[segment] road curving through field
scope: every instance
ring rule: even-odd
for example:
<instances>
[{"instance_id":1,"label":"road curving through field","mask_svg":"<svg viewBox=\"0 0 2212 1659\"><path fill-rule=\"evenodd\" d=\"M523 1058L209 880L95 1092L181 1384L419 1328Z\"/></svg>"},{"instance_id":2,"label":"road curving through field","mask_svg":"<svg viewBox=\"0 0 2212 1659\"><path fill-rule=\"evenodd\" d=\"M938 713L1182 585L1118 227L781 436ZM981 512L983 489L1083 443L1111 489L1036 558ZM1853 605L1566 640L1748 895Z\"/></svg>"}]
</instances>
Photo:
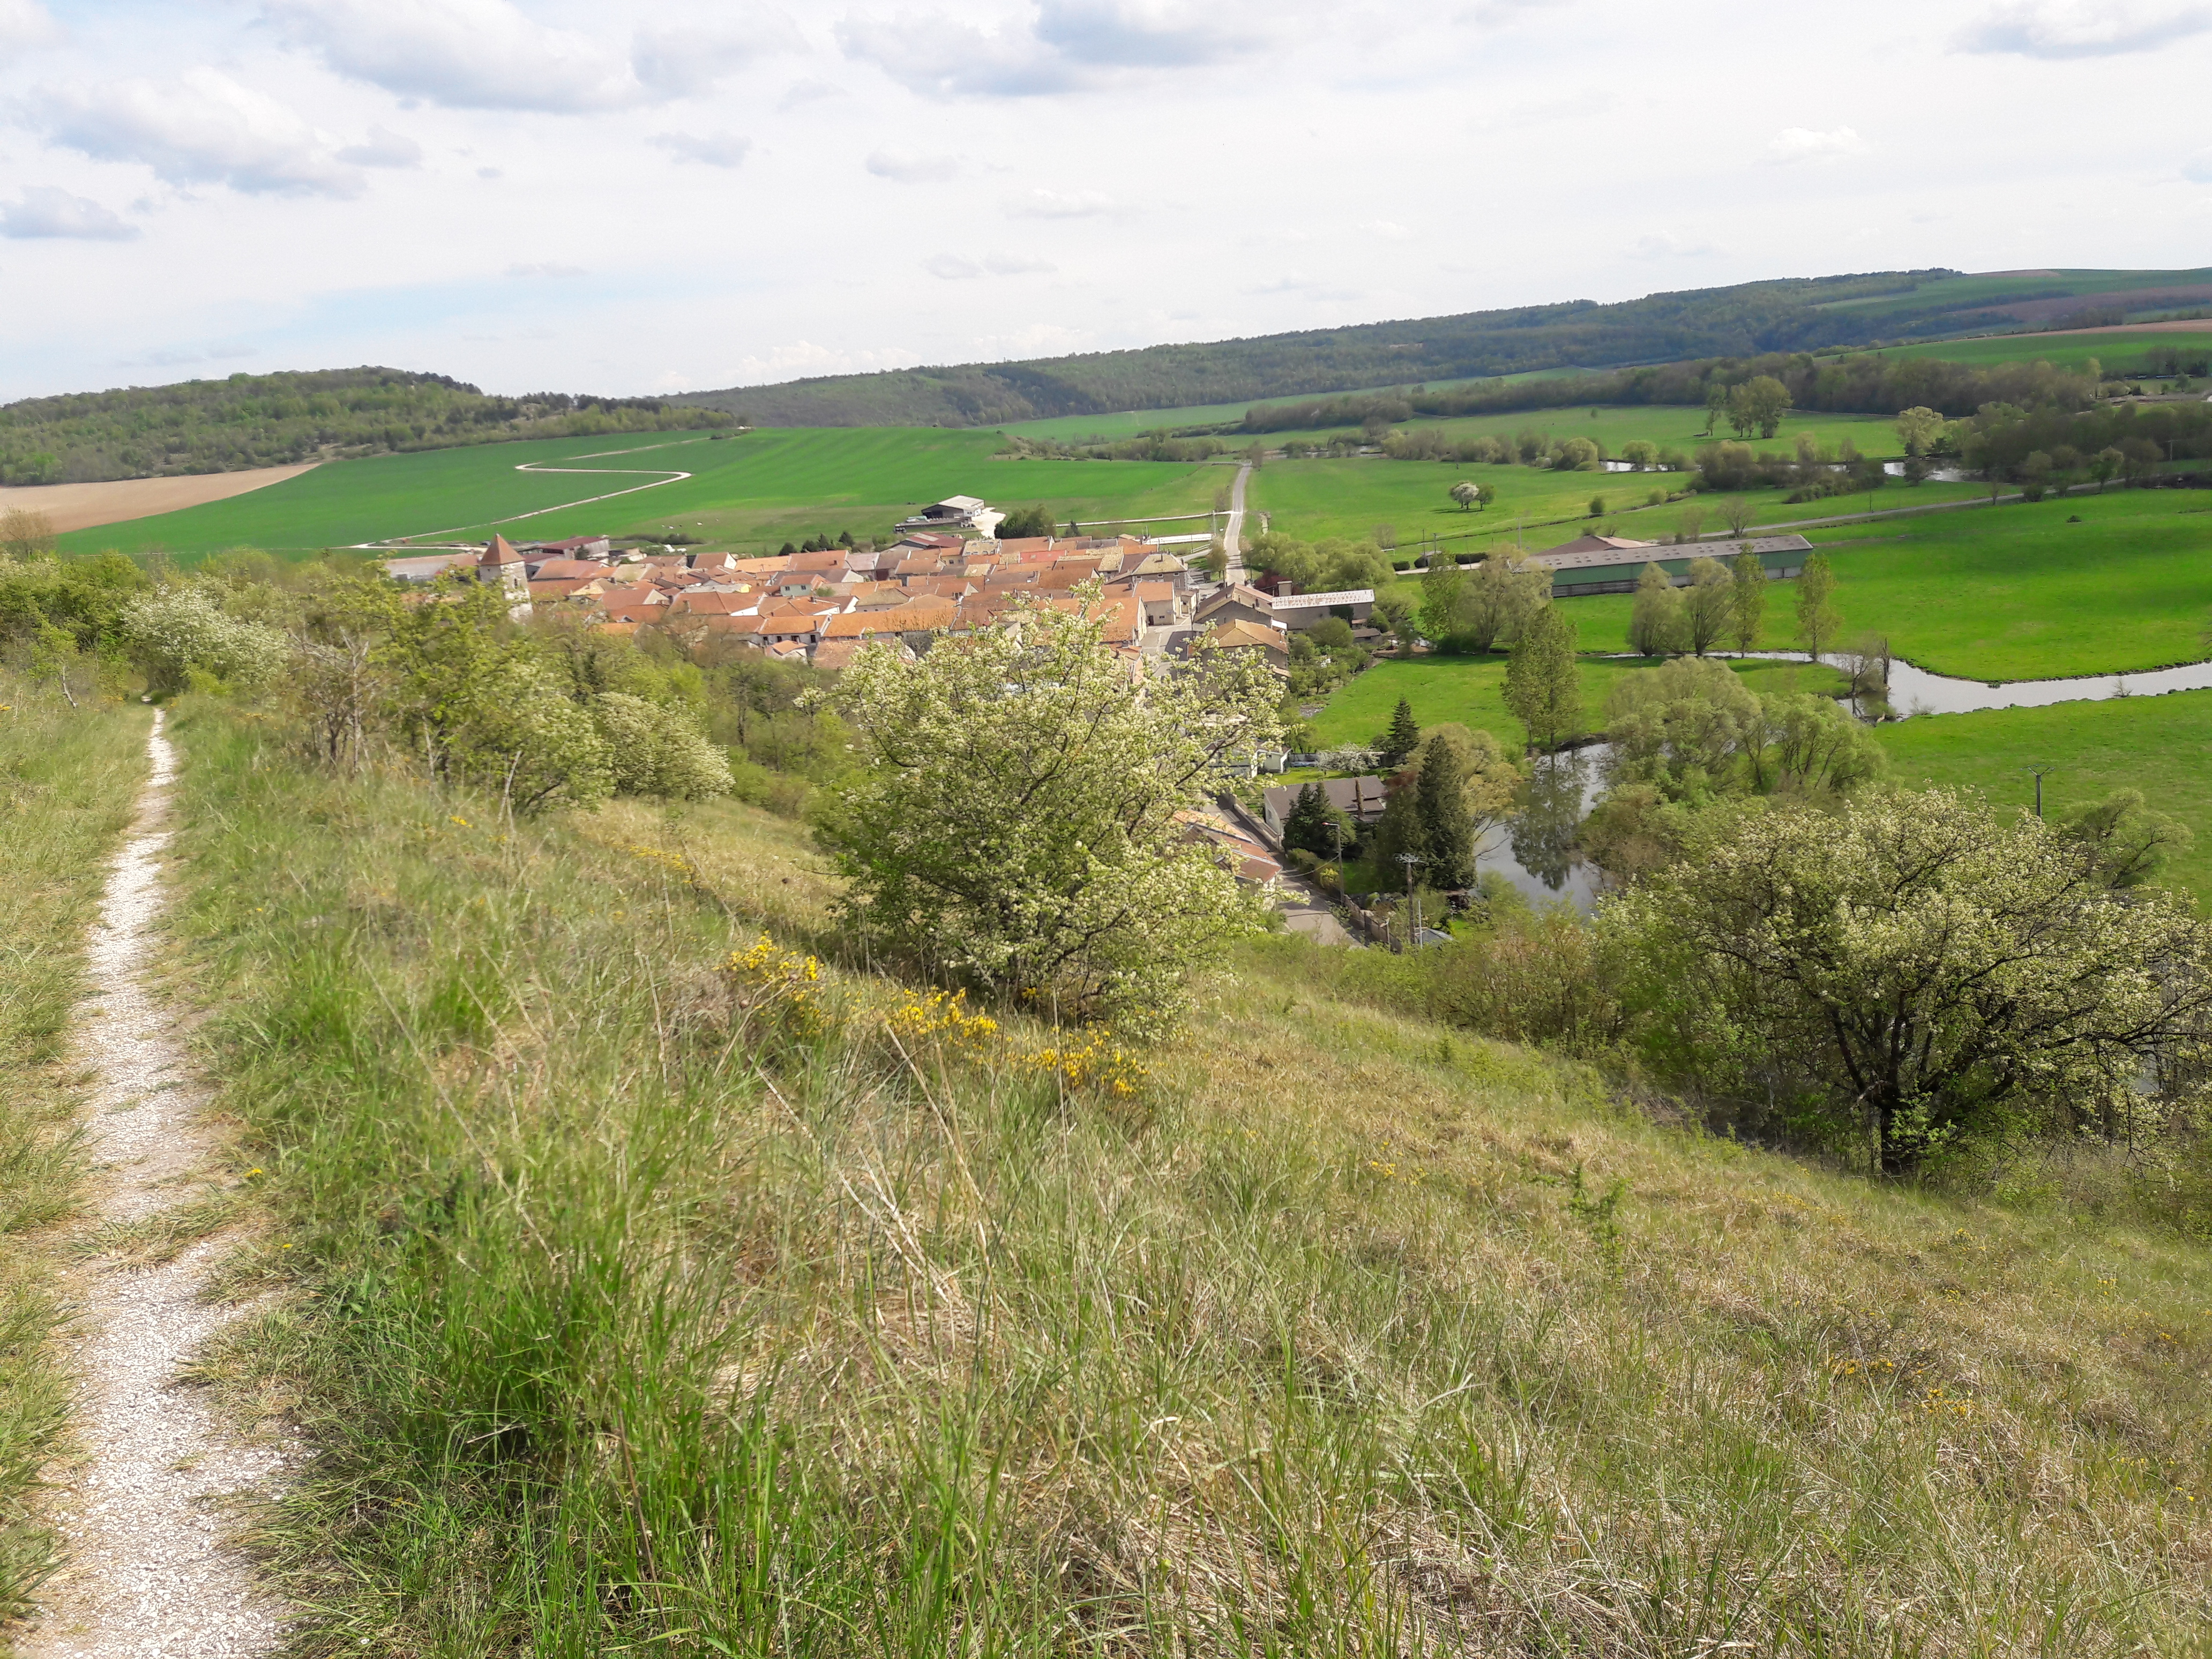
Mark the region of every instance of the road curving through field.
<instances>
[{"instance_id":1,"label":"road curving through field","mask_svg":"<svg viewBox=\"0 0 2212 1659\"><path fill-rule=\"evenodd\" d=\"M690 471L654 469L599 469L527 462L516 465L514 471L533 474L649 477L652 481L555 504L503 518L415 532L402 537L353 544L357 550L384 550L416 544L434 537L451 535L465 531L511 524L687 480L696 476ZM566 459L575 461L612 455L632 455L653 449L704 441L700 439L686 439L667 445L642 446L639 448L599 452Z\"/></svg>"}]
</instances>

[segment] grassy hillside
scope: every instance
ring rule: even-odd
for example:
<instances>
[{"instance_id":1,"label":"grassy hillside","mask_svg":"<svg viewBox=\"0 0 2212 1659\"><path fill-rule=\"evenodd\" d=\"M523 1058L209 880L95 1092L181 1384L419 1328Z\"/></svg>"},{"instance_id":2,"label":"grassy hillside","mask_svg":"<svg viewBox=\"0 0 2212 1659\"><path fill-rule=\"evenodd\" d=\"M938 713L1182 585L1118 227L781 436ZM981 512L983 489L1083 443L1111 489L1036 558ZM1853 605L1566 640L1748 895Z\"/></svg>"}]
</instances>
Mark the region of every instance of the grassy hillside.
<instances>
[{"instance_id":1,"label":"grassy hillside","mask_svg":"<svg viewBox=\"0 0 2212 1659\"><path fill-rule=\"evenodd\" d=\"M1194 344L1179 344L1015 362L920 368L684 394L678 400L774 425L991 424L1063 416L1248 403L1254 399L1522 374L1571 366L1598 368L1959 335L2010 326L2074 295L2212 289L2212 272L2036 271L1969 275L1936 270L1765 282L1657 295L1608 306L1581 301Z\"/></svg>"},{"instance_id":2,"label":"grassy hillside","mask_svg":"<svg viewBox=\"0 0 2212 1659\"><path fill-rule=\"evenodd\" d=\"M28 485L232 471L345 457L507 441L527 437L586 436L714 425L720 420L675 415L655 399L603 398L545 393L518 398L487 397L473 386L441 376L376 368L255 375L22 400L0 408L0 484Z\"/></svg>"},{"instance_id":3,"label":"grassy hillside","mask_svg":"<svg viewBox=\"0 0 2212 1659\"><path fill-rule=\"evenodd\" d=\"M459 539L486 537L497 521L511 538L552 538L586 532L650 534L672 526L701 543L757 550L823 531L882 538L917 505L957 493L977 494L1006 505L1048 501L1060 516L1099 520L1208 510L1227 473L1188 464L994 461L997 434L928 430L758 431L722 438L696 434L514 445L339 463L234 500L64 536L65 550L198 553L241 544L296 550L442 532ZM687 471L692 477L589 505L558 506L649 481L655 471ZM612 470L520 472L518 465Z\"/></svg>"},{"instance_id":4,"label":"grassy hillside","mask_svg":"<svg viewBox=\"0 0 2212 1659\"><path fill-rule=\"evenodd\" d=\"M314 1456L264 1535L318 1651L899 1654L1566 1652L1641 1657L1725 1650L1850 1656L2184 1652L2211 1614L2206 1413L2212 1267L2202 1248L2037 1204L2053 1167L2021 1166L2002 1204L1881 1188L1668 1126L1580 1071L1393 1012L1400 960L1276 943L1251 951L1128 1099L1046 1081L1022 1022L972 1056L884 1025L915 993L833 962L800 1012L741 1014L716 966L767 927L792 951L824 951L823 878L793 827L731 806L665 818L641 808L495 835L469 801L296 774L274 732L208 708L186 716L181 926L212 1020L204 1039L268 1183L270 1235L232 1264L234 1293L283 1292L237 1325L211 1371L234 1410L281 1412L303 1425Z\"/></svg>"},{"instance_id":5,"label":"grassy hillside","mask_svg":"<svg viewBox=\"0 0 2212 1659\"><path fill-rule=\"evenodd\" d=\"M83 950L106 876L144 774L145 718L139 711L70 712L58 696L0 672L0 1620L18 1615L56 1561L56 1542L38 1497L45 1469L69 1450L67 1421L74 1384L56 1336L70 1316L58 1276L66 1265L51 1225L76 1209L88 1170L71 1127L80 1085L67 1060L70 1028L83 988Z\"/></svg>"}]
</instances>

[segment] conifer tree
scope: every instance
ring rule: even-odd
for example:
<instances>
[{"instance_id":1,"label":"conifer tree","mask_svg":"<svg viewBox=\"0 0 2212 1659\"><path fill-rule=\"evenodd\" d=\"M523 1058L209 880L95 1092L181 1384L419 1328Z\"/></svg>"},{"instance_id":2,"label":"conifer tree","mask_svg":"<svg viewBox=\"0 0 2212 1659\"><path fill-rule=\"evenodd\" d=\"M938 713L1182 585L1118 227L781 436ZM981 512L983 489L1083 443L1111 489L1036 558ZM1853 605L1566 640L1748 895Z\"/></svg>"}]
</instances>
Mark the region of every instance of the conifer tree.
<instances>
[{"instance_id":1,"label":"conifer tree","mask_svg":"<svg viewBox=\"0 0 2212 1659\"><path fill-rule=\"evenodd\" d=\"M1285 821L1282 837L1285 848L1302 848L1321 857L1330 854L1334 841L1325 792L1318 783L1309 782L1303 787Z\"/></svg>"},{"instance_id":2,"label":"conifer tree","mask_svg":"<svg viewBox=\"0 0 2212 1659\"><path fill-rule=\"evenodd\" d=\"M1415 810L1425 864L1424 878L1438 888L1461 888L1471 884L1474 878L1475 831L1468 804L1468 773L1458 750L1443 736L1431 738L1423 750L1416 790Z\"/></svg>"},{"instance_id":3,"label":"conifer tree","mask_svg":"<svg viewBox=\"0 0 2212 1659\"><path fill-rule=\"evenodd\" d=\"M1582 712L1575 624L1555 605L1546 605L1535 616L1510 651L1502 693L1507 708L1527 727L1531 744L1547 750L1580 726Z\"/></svg>"},{"instance_id":4,"label":"conifer tree","mask_svg":"<svg viewBox=\"0 0 2212 1659\"><path fill-rule=\"evenodd\" d=\"M1420 744L1420 731L1407 699L1401 697L1397 703L1391 723L1379 747L1379 762L1385 772L1394 772L1404 767L1413 757Z\"/></svg>"}]
</instances>

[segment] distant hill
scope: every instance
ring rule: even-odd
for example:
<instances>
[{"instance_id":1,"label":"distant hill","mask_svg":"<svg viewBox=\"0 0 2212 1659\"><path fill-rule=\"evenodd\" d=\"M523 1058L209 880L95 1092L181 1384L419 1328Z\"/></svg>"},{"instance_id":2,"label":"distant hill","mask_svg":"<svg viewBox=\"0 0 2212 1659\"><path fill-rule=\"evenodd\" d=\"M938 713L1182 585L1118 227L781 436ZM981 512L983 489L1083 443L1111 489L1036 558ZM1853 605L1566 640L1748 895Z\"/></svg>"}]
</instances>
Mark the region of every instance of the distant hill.
<instances>
[{"instance_id":1,"label":"distant hill","mask_svg":"<svg viewBox=\"0 0 2212 1659\"><path fill-rule=\"evenodd\" d=\"M663 400L538 393L519 398L487 396L476 386L439 375L367 367L342 370L233 375L224 380L28 399L0 407L0 485L22 485L218 472L399 451L432 449L533 438L569 437L727 423L730 417L696 409L673 410Z\"/></svg>"},{"instance_id":2,"label":"distant hill","mask_svg":"<svg viewBox=\"0 0 2212 1659\"><path fill-rule=\"evenodd\" d=\"M1588 301L1237 339L1008 362L918 368L683 394L670 403L730 412L754 423L781 426L989 425L1043 417L1225 404L1579 367L1592 368L1928 339L2029 327L2075 326L2212 301L2212 268L2181 271L2030 270L1972 275L1944 269L1781 280L1666 294L1606 306Z\"/></svg>"}]
</instances>

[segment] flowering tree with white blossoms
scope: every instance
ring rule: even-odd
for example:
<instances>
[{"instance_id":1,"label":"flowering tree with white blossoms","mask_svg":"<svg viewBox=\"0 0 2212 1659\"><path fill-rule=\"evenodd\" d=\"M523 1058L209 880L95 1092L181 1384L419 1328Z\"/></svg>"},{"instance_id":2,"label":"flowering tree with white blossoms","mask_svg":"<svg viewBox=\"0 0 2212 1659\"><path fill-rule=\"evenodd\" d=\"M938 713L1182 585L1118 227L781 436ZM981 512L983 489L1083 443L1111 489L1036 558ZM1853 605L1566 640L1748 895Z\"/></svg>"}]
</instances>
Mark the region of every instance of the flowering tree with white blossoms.
<instances>
[{"instance_id":1,"label":"flowering tree with white blossoms","mask_svg":"<svg viewBox=\"0 0 2212 1659\"><path fill-rule=\"evenodd\" d=\"M1279 684L1255 653L1204 650L1168 678L1142 675L1106 646L1094 587L1070 605L1024 603L995 629L939 639L918 661L904 662L888 644L866 646L843 673L837 697L858 734L866 769L838 790L820 831L849 884L846 913L880 945L991 991L1029 997L1039 1009L1140 1035L1171 1025L1177 992L1235 938L1261 925L1261 901L1243 891L1215 848L1186 835L1175 815L1200 802L1220 763L1277 740Z\"/></svg>"},{"instance_id":2,"label":"flowering tree with white blossoms","mask_svg":"<svg viewBox=\"0 0 2212 1659\"><path fill-rule=\"evenodd\" d=\"M1976 799L1935 791L1862 796L1832 813L1793 805L1721 817L1686 858L1600 909L1598 924L1629 963L1629 1000L1662 1067L1716 1097L1771 1102L1871 1133L1885 1173L1905 1173L1932 1149L1959 1135L2090 1133L2125 1139L2197 1103L2194 1085L2212 1048L2212 933L2185 896L2162 890L2118 890L2114 863L2095 834L2023 816L2003 822Z\"/></svg>"}]
</instances>

